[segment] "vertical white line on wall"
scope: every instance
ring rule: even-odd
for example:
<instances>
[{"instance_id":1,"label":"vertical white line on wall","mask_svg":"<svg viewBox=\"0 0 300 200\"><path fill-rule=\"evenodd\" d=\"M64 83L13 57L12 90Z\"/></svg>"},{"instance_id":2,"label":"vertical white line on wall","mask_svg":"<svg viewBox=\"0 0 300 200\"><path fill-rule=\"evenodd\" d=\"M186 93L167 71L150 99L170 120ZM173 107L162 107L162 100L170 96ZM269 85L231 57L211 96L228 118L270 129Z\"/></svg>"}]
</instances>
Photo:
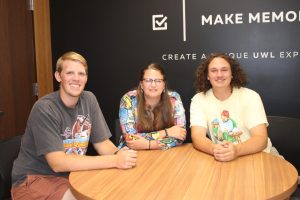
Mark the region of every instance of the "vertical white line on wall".
<instances>
[{"instance_id":1,"label":"vertical white line on wall","mask_svg":"<svg viewBox=\"0 0 300 200\"><path fill-rule=\"evenodd\" d=\"M182 0L183 12L183 41L186 41L186 19L185 4L185 0Z\"/></svg>"}]
</instances>

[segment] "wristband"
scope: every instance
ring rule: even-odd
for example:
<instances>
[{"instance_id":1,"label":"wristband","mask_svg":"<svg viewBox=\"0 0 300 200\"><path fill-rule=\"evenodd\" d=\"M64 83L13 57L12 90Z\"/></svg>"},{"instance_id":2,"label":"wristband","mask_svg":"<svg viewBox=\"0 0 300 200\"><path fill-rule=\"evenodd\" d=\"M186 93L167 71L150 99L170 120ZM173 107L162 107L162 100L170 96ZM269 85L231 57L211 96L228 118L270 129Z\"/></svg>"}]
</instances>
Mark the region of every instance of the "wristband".
<instances>
[{"instance_id":1,"label":"wristband","mask_svg":"<svg viewBox=\"0 0 300 200\"><path fill-rule=\"evenodd\" d=\"M151 141L149 139L149 146L148 150L150 150L150 143Z\"/></svg>"},{"instance_id":2,"label":"wristband","mask_svg":"<svg viewBox=\"0 0 300 200\"><path fill-rule=\"evenodd\" d=\"M169 136L167 130L168 129L164 129L165 131L166 137L168 137Z\"/></svg>"}]
</instances>

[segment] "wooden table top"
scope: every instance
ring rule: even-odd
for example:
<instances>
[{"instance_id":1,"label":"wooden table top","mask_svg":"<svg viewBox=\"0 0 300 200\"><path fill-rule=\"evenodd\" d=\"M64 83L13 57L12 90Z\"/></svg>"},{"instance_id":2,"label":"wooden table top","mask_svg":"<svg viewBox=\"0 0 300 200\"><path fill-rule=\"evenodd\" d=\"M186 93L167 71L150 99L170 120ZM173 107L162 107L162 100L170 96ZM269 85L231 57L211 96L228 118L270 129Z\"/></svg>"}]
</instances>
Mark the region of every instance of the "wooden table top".
<instances>
[{"instance_id":1,"label":"wooden table top","mask_svg":"<svg viewBox=\"0 0 300 200\"><path fill-rule=\"evenodd\" d=\"M194 149L191 144L186 144L164 151L160 150L142 151L138 151L138 164L135 168L127 170L115 169L110 169L72 172L69 177L72 191L79 199L120 199L124 200L128 199L132 200L141 199L145 200L160 199L165 200L169 199L173 200L208 199L234 200L247 199L253 200L272 199L286 199L296 190L298 177L297 171L293 165L283 159L263 152L252 155L244 156L230 162L218 162L211 156Z\"/></svg>"}]
</instances>

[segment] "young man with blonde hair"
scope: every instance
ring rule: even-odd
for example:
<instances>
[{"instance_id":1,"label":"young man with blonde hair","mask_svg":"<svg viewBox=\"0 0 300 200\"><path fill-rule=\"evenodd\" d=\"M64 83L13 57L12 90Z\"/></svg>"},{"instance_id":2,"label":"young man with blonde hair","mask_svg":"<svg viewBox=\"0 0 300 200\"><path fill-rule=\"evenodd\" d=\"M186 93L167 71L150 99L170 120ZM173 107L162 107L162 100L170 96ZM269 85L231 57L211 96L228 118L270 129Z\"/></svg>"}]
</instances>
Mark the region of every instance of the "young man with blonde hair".
<instances>
[{"instance_id":1,"label":"young man with blonde hair","mask_svg":"<svg viewBox=\"0 0 300 200\"><path fill-rule=\"evenodd\" d=\"M116 147L109 139L111 135L95 96L90 91L84 91L88 76L87 75L88 66L86 61L80 54L73 52L67 52L58 59L56 67L55 78L60 84L60 89L39 99L33 107L28 120L26 130L23 137L19 155L14 163L12 175L12 182L13 186L11 191L13 199L76 199L69 190L68 174L72 171L112 168L128 169L136 166L137 155L136 151L124 148L119 151ZM85 156L90 141L99 155L100 156Z\"/></svg>"}]
</instances>

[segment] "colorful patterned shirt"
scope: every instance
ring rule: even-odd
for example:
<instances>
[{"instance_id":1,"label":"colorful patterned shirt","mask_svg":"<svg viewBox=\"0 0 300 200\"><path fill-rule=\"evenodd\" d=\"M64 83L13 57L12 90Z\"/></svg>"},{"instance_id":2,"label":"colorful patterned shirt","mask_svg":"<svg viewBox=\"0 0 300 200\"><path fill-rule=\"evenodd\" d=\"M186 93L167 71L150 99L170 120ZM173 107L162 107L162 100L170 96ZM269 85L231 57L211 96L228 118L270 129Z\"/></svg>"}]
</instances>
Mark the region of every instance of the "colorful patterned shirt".
<instances>
[{"instance_id":1,"label":"colorful patterned shirt","mask_svg":"<svg viewBox=\"0 0 300 200\"><path fill-rule=\"evenodd\" d=\"M156 140L160 144L164 144L162 149L166 149L182 144L183 141L172 137L167 137L162 139L158 137L160 132L156 131L145 133L138 133L137 126L137 120L138 116L137 109L138 104L137 97L137 90L132 90L134 91L130 91L123 96L121 100L120 105L119 115L121 127L123 134L133 134L131 135L137 134L143 137L148 140ZM173 109L173 115L175 124L185 129L186 125L185 111L180 97L180 96L177 92L173 91L169 91L168 93L170 97L171 102ZM120 148L126 145L125 138L120 140L119 148ZM164 128L169 128L168 126Z\"/></svg>"}]
</instances>

